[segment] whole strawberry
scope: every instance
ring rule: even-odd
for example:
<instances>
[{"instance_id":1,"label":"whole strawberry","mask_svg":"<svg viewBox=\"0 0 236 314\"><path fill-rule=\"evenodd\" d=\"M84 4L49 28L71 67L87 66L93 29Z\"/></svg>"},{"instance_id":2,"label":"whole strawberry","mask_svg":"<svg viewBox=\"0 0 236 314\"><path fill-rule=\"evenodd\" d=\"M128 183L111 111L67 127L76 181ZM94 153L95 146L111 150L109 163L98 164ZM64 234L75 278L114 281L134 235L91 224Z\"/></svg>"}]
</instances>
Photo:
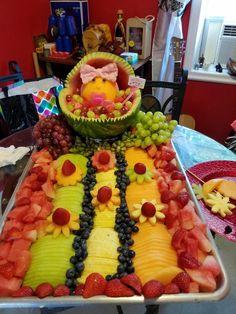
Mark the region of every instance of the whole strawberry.
<instances>
[{"instance_id":1,"label":"whole strawberry","mask_svg":"<svg viewBox=\"0 0 236 314\"><path fill-rule=\"evenodd\" d=\"M162 283L156 280L151 280L144 284L144 285L142 289L142 292L145 298L156 298L163 294L164 292L164 287Z\"/></svg>"},{"instance_id":2,"label":"whole strawberry","mask_svg":"<svg viewBox=\"0 0 236 314\"><path fill-rule=\"evenodd\" d=\"M35 295L40 298L43 298L48 296L52 296L53 294L54 289L52 285L49 283L43 283L39 285L38 285L36 289L35 290Z\"/></svg>"},{"instance_id":3,"label":"whole strawberry","mask_svg":"<svg viewBox=\"0 0 236 314\"><path fill-rule=\"evenodd\" d=\"M139 278L136 274L132 273L133 274L129 274L121 278L121 282L133 290L134 290L135 294L140 295L142 294L142 286L141 282Z\"/></svg>"},{"instance_id":4,"label":"whole strawberry","mask_svg":"<svg viewBox=\"0 0 236 314\"><path fill-rule=\"evenodd\" d=\"M180 272L180 273L176 275L176 276L172 281L172 283L175 283L179 288L181 292L187 292L189 291L190 281L191 280L189 275L187 274L189 273L184 272Z\"/></svg>"},{"instance_id":5,"label":"whole strawberry","mask_svg":"<svg viewBox=\"0 0 236 314\"><path fill-rule=\"evenodd\" d=\"M180 290L177 284L170 282L172 283L167 284L164 289L164 293L167 294L176 294L180 292Z\"/></svg>"},{"instance_id":6,"label":"whole strawberry","mask_svg":"<svg viewBox=\"0 0 236 314\"><path fill-rule=\"evenodd\" d=\"M12 297L26 297L33 296L34 294L33 289L31 287L27 286L24 286L20 288L16 291L11 294Z\"/></svg>"},{"instance_id":7,"label":"whole strawberry","mask_svg":"<svg viewBox=\"0 0 236 314\"><path fill-rule=\"evenodd\" d=\"M103 276L98 273L91 273L86 279L84 287L83 296L85 298L89 298L93 296L100 295L104 294L105 288L106 290L107 282Z\"/></svg>"},{"instance_id":8,"label":"whole strawberry","mask_svg":"<svg viewBox=\"0 0 236 314\"><path fill-rule=\"evenodd\" d=\"M133 296L135 295L134 291L126 286L118 279L113 279L109 281L108 280L107 286L105 290L105 295L109 297L128 297Z\"/></svg>"},{"instance_id":9,"label":"whole strawberry","mask_svg":"<svg viewBox=\"0 0 236 314\"><path fill-rule=\"evenodd\" d=\"M70 295L70 289L66 286L61 284L59 285L56 287L55 287L53 295L55 297L67 296Z\"/></svg>"},{"instance_id":10,"label":"whole strawberry","mask_svg":"<svg viewBox=\"0 0 236 314\"><path fill-rule=\"evenodd\" d=\"M86 285L82 284L78 284L75 289L75 295L83 295L84 287Z\"/></svg>"}]
</instances>

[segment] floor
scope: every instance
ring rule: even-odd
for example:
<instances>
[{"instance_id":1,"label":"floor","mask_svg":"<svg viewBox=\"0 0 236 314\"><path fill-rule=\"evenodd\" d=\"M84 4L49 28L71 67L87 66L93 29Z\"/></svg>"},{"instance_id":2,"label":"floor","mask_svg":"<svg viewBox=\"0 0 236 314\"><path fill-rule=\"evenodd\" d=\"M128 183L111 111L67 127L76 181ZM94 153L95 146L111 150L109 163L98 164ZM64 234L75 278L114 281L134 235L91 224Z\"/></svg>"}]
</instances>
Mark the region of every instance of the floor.
<instances>
[{"instance_id":1,"label":"floor","mask_svg":"<svg viewBox=\"0 0 236 314\"><path fill-rule=\"evenodd\" d=\"M216 236L216 241L219 252L224 265L227 271L229 278L231 278L231 288L229 293L223 300L215 302L193 303L176 303L161 305L159 309L159 314L209 314L210 312L216 314L234 314L236 310L236 243L228 241L220 237ZM86 305L62 311L49 310L47 314L54 314L58 313L65 314L89 314L93 313L100 314L122 314L122 312L117 310L115 305ZM144 314L145 312L145 305L136 304L130 304L128 305L122 305L123 314ZM21 309L0 309L0 314L40 314L39 309ZM156 314L157 312L152 313Z\"/></svg>"}]
</instances>

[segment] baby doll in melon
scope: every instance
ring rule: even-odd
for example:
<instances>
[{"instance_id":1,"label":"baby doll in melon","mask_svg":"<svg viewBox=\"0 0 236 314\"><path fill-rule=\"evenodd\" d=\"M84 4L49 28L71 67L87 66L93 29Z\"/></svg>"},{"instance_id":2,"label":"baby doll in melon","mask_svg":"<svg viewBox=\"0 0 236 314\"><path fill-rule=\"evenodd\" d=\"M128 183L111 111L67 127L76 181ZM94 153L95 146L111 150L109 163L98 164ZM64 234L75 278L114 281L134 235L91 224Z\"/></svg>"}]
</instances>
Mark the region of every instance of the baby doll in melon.
<instances>
[{"instance_id":1,"label":"baby doll in melon","mask_svg":"<svg viewBox=\"0 0 236 314\"><path fill-rule=\"evenodd\" d=\"M132 67L120 57L108 53L98 52L85 56L69 74L66 80L65 87L61 92L59 96L59 100L61 108L69 123L74 129L83 135L95 137L90 131L96 122L96 128L99 134L106 132L106 134L117 135L123 132L131 123L131 118L138 112L141 96L140 91L135 87L128 86L129 76L134 74ZM97 126L100 126L100 133ZM115 129L111 130L114 125Z\"/></svg>"}]
</instances>

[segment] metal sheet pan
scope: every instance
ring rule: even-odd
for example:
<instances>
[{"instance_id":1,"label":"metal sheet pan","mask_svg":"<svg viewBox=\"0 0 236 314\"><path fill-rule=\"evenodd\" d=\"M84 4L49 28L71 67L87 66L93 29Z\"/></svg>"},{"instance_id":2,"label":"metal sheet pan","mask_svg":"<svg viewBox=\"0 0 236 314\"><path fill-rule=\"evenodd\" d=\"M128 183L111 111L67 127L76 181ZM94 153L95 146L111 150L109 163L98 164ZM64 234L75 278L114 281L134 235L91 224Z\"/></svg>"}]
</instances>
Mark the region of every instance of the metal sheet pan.
<instances>
[{"instance_id":1,"label":"metal sheet pan","mask_svg":"<svg viewBox=\"0 0 236 314\"><path fill-rule=\"evenodd\" d=\"M226 296L230 287L229 279L215 243L210 230L208 230L207 233L213 249L212 253L216 257L221 269L221 273L218 279L218 287L216 291L212 292L188 293L182 293L170 295L166 294L156 299L146 299L142 296L112 298L104 296L98 296L87 299L85 299L79 296L70 296L57 298L53 297L49 297L42 299L36 297L18 298L6 297L0 298L0 308L16 308L20 307L31 308L36 308L67 307L94 304L160 304L178 302L195 302L218 301ZM2 218L0 225L0 231L1 233L7 215L14 205L16 193L32 165L31 158L25 168L14 191ZM185 174L187 186L192 199L196 207L198 215L199 215L205 224L205 220L195 196L193 192L189 181L182 164L177 154L176 157L178 163L179 169Z\"/></svg>"}]
</instances>

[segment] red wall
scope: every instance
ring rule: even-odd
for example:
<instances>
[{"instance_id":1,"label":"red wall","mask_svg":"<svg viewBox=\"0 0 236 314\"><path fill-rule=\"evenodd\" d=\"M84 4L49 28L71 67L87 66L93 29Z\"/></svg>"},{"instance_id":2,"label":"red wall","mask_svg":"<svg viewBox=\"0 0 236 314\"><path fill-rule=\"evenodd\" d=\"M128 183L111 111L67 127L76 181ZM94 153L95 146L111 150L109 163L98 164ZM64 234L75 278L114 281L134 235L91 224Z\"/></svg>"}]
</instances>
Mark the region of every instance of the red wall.
<instances>
[{"instance_id":1,"label":"red wall","mask_svg":"<svg viewBox=\"0 0 236 314\"><path fill-rule=\"evenodd\" d=\"M29 0L12 0L8 1L0 0L0 10L1 14L0 25L0 49L0 76L8 73L7 64L9 60L16 60L19 64L21 68L25 79L33 78L35 76L32 58L33 46L32 36L37 34L46 33L48 17L50 13L50 7L49 0L39 0L35 1ZM212 83L189 81L188 84L184 101L183 111L194 116L196 123L196 129L207 135L221 142L223 142L230 131L230 123L236 119L236 85L228 85ZM116 13L119 8L123 9L125 19L136 16L143 17L150 14L156 15L157 11L157 0L146 0L145 2L134 0L89 0L90 18L91 23L108 23L111 27L112 32L116 19ZM183 18L184 30L184 35L186 39L190 8L189 4Z\"/></svg>"},{"instance_id":2,"label":"red wall","mask_svg":"<svg viewBox=\"0 0 236 314\"><path fill-rule=\"evenodd\" d=\"M35 77L33 64L32 53L34 51L33 44L33 35L40 35L38 34L46 33L48 16L50 11L49 6L49 0L38 0L34 1L28 0L0 0L0 15L1 13L0 23L0 76L8 74L8 69L7 65L9 60L16 60L20 66L25 79L31 78Z\"/></svg>"}]
</instances>

